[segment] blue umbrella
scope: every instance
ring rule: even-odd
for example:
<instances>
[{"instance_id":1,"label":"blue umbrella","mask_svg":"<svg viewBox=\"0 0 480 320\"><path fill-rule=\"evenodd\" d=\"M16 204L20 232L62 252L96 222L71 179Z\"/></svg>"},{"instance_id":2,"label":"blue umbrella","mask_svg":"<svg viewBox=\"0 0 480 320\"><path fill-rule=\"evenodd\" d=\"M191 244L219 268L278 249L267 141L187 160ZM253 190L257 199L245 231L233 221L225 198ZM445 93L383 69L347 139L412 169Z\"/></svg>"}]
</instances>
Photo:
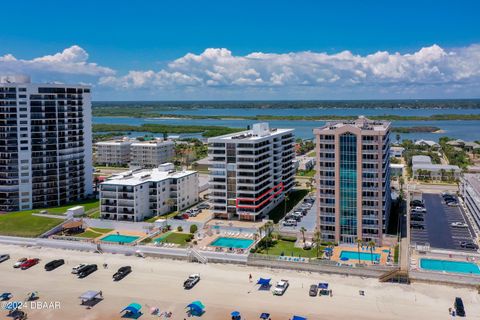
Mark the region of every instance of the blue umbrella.
<instances>
[{"instance_id":1,"label":"blue umbrella","mask_svg":"<svg viewBox=\"0 0 480 320\"><path fill-rule=\"evenodd\" d=\"M262 313L260 316L261 319L268 319L270 316L270 314L266 313Z\"/></svg>"},{"instance_id":2,"label":"blue umbrella","mask_svg":"<svg viewBox=\"0 0 480 320\"><path fill-rule=\"evenodd\" d=\"M346 257L341 257L340 260L343 261L347 261L350 259Z\"/></svg>"},{"instance_id":3,"label":"blue umbrella","mask_svg":"<svg viewBox=\"0 0 480 320\"><path fill-rule=\"evenodd\" d=\"M232 317L239 317L240 316L240 312L236 311L233 311L231 314Z\"/></svg>"}]
</instances>

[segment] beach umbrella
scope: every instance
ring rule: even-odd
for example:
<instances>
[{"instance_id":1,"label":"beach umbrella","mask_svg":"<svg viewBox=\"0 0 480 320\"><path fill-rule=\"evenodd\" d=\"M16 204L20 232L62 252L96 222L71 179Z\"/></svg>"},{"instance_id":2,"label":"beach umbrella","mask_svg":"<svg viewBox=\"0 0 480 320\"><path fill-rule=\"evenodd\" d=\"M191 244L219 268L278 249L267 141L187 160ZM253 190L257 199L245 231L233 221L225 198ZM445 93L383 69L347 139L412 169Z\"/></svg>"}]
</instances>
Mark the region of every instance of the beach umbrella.
<instances>
[{"instance_id":1,"label":"beach umbrella","mask_svg":"<svg viewBox=\"0 0 480 320\"><path fill-rule=\"evenodd\" d=\"M294 315L292 319L293 320L307 320L307 318L299 316Z\"/></svg>"},{"instance_id":2,"label":"beach umbrella","mask_svg":"<svg viewBox=\"0 0 480 320\"><path fill-rule=\"evenodd\" d=\"M346 257L341 257L341 259L339 260L343 261L347 261L350 259Z\"/></svg>"},{"instance_id":3,"label":"beach umbrella","mask_svg":"<svg viewBox=\"0 0 480 320\"><path fill-rule=\"evenodd\" d=\"M270 316L270 314L268 313L263 313L260 315L260 319L268 319Z\"/></svg>"},{"instance_id":4,"label":"beach umbrella","mask_svg":"<svg viewBox=\"0 0 480 320\"><path fill-rule=\"evenodd\" d=\"M232 311L234 312L231 312L231 316L234 317L239 317L240 316L240 312L236 311Z\"/></svg>"}]
</instances>

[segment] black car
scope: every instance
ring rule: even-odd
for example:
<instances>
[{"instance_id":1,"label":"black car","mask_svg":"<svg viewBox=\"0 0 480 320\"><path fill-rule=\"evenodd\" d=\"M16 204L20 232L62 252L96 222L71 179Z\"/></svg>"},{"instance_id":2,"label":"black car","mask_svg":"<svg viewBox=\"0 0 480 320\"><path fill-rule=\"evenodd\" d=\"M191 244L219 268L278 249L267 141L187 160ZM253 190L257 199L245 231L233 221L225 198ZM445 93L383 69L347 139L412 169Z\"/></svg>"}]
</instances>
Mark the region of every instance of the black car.
<instances>
[{"instance_id":1,"label":"black car","mask_svg":"<svg viewBox=\"0 0 480 320\"><path fill-rule=\"evenodd\" d=\"M460 297L456 297L455 300L454 305L456 312L457 316L464 317L465 317L466 314L465 311L462 299Z\"/></svg>"},{"instance_id":2,"label":"black car","mask_svg":"<svg viewBox=\"0 0 480 320\"><path fill-rule=\"evenodd\" d=\"M92 265L88 265L84 268L78 273L78 278L84 278L86 277L97 270L98 268L96 264L90 264Z\"/></svg>"},{"instance_id":3,"label":"black car","mask_svg":"<svg viewBox=\"0 0 480 320\"><path fill-rule=\"evenodd\" d=\"M478 249L478 247L475 243L463 241L459 243L462 248L473 249Z\"/></svg>"},{"instance_id":4,"label":"black car","mask_svg":"<svg viewBox=\"0 0 480 320\"><path fill-rule=\"evenodd\" d=\"M124 266L120 268L119 268L117 272L113 275L113 280L116 281L122 280L122 279L130 273L131 273L132 270L131 266Z\"/></svg>"},{"instance_id":5,"label":"black car","mask_svg":"<svg viewBox=\"0 0 480 320\"><path fill-rule=\"evenodd\" d=\"M318 295L318 285L314 284L313 283L310 287L309 292L309 296L310 296L314 297Z\"/></svg>"},{"instance_id":6,"label":"black car","mask_svg":"<svg viewBox=\"0 0 480 320\"><path fill-rule=\"evenodd\" d=\"M58 260L54 260L46 264L44 268L45 268L46 271L51 271L57 268L65 263L63 259L56 259Z\"/></svg>"},{"instance_id":7,"label":"black car","mask_svg":"<svg viewBox=\"0 0 480 320\"><path fill-rule=\"evenodd\" d=\"M411 221L417 221L422 222L424 221L424 217L423 216L413 215L411 217Z\"/></svg>"},{"instance_id":8,"label":"black car","mask_svg":"<svg viewBox=\"0 0 480 320\"><path fill-rule=\"evenodd\" d=\"M192 274L185 280L183 285L184 289L190 289L194 287L200 280L200 275L198 274Z\"/></svg>"},{"instance_id":9,"label":"black car","mask_svg":"<svg viewBox=\"0 0 480 320\"><path fill-rule=\"evenodd\" d=\"M422 201L420 200L413 200L410 202L410 206L412 207L416 207L418 206L420 207L424 207L424 205Z\"/></svg>"}]
</instances>

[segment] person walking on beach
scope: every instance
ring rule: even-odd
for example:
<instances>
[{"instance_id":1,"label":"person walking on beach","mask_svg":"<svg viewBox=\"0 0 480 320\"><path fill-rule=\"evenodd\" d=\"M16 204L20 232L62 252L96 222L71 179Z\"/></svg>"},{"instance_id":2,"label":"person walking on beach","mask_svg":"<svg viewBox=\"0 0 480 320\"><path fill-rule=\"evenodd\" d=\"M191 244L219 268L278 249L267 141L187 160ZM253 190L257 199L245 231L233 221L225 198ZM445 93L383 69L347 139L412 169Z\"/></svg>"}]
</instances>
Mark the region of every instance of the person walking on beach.
<instances>
[{"instance_id":1,"label":"person walking on beach","mask_svg":"<svg viewBox=\"0 0 480 320\"><path fill-rule=\"evenodd\" d=\"M249 282L252 282L252 276L253 275L249 274Z\"/></svg>"}]
</instances>

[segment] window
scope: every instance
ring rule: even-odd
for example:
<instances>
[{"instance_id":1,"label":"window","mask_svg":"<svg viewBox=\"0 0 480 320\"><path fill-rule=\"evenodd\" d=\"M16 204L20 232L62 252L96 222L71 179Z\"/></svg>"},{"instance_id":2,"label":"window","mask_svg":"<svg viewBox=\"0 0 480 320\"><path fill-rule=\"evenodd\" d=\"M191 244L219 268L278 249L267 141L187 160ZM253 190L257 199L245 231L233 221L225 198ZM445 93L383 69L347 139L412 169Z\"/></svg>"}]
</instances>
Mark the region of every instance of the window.
<instances>
[{"instance_id":1,"label":"window","mask_svg":"<svg viewBox=\"0 0 480 320\"><path fill-rule=\"evenodd\" d=\"M21 147L20 150L25 151L29 150L28 149L28 147Z\"/></svg>"},{"instance_id":2,"label":"window","mask_svg":"<svg viewBox=\"0 0 480 320\"><path fill-rule=\"evenodd\" d=\"M21 179L21 183L25 183L25 184L29 183L29 179Z\"/></svg>"},{"instance_id":3,"label":"window","mask_svg":"<svg viewBox=\"0 0 480 320\"><path fill-rule=\"evenodd\" d=\"M19 108L19 112L20 111L26 112L27 110L27 108Z\"/></svg>"},{"instance_id":4,"label":"window","mask_svg":"<svg viewBox=\"0 0 480 320\"><path fill-rule=\"evenodd\" d=\"M28 128L26 127L22 127L21 126L20 131L28 131Z\"/></svg>"},{"instance_id":5,"label":"window","mask_svg":"<svg viewBox=\"0 0 480 320\"><path fill-rule=\"evenodd\" d=\"M26 88L19 88L19 90L18 88L19 92L26 92Z\"/></svg>"},{"instance_id":6,"label":"window","mask_svg":"<svg viewBox=\"0 0 480 320\"><path fill-rule=\"evenodd\" d=\"M22 94L18 96L20 97L18 98L22 98L25 99L26 97L26 95Z\"/></svg>"},{"instance_id":7,"label":"window","mask_svg":"<svg viewBox=\"0 0 480 320\"><path fill-rule=\"evenodd\" d=\"M29 160L21 160L21 163L24 164L28 164L29 162Z\"/></svg>"},{"instance_id":8,"label":"window","mask_svg":"<svg viewBox=\"0 0 480 320\"><path fill-rule=\"evenodd\" d=\"M27 125L28 123L28 121L20 121L20 124L23 125Z\"/></svg>"}]
</instances>

